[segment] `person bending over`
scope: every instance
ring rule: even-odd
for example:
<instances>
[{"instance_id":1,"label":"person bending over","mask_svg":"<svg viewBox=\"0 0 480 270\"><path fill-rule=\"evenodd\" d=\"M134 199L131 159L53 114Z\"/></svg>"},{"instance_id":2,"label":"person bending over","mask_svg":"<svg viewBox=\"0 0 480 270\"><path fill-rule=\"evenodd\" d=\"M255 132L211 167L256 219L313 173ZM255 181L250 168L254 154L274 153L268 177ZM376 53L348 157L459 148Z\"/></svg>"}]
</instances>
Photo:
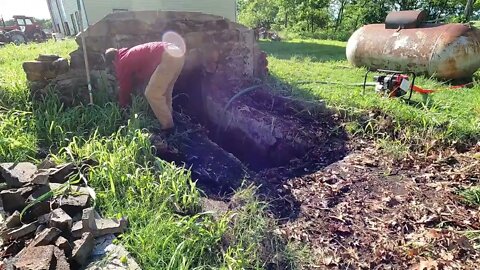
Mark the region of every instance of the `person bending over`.
<instances>
[{"instance_id":1,"label":"person bending over","mask_svg":"<svg viewBox=\"0 0 480 270\"><path fill-rule=\"evenodd\" d=\"M150 42L130 48L123 48L119 49L111 48L106 50L105 54L105 58L107 65L113 66L120 88L118 97L120 106L124 108L130 104L131 100L131 94L134 88L148 83L144 93L147 100L155 115L161 124L162 130L168 130L174 127L173 117L172 98L173 89L176 81L181 73L185 60L184 52L180 48L173 44L164 42Z\"/></svg>"}]
</instances>

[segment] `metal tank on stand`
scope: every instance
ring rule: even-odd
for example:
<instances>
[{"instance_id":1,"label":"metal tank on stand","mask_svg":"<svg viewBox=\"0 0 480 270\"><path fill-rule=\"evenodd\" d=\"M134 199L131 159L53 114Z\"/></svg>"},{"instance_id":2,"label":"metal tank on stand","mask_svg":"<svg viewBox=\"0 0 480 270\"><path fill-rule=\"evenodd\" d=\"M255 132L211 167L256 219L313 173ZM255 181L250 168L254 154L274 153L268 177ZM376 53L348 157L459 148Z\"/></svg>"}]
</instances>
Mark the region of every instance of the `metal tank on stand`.
<instances>
[{"instance_id":1,"label":"metal tank on stand","mask_svg":"<svg viewBox=\"0 0 480 270\"><path fill-rule=\"evenodd\" d=\"M442 24L426 23L427 14L423 11L399 11L390 13L387 17L384 24L374 24L366 25L357 30L349 39L346 51L348 61L355 66L371 69L386 69L412 72L442 79L459 79L470 78L480 66L480 30L472 26L458 23Z\"/></svg>"}]
</instances>

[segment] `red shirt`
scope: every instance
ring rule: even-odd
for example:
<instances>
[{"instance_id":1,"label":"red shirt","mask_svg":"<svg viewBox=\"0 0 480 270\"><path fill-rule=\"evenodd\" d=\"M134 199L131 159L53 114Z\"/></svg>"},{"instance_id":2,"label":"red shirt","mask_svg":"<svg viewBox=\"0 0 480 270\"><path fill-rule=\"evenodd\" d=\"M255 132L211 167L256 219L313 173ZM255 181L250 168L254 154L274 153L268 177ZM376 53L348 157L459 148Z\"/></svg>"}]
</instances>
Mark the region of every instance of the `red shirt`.
<instances>
[{"instance_id":1,"label":"red shirt","mask_svg":"<svg viewBox=\"0 0 480 270\"><path fill-rule=\"evenodd\" d=\"M123 48L118 50L118 53L114 63L115 70L120 89L119 94L119 100L120 106L125 107L129 105L131 101L131 94L134 87L149 81L156 68L161 62L163 52L167 43L161 42L152 42L143 44L130 48Z\"/></svg>"}]
</instances>

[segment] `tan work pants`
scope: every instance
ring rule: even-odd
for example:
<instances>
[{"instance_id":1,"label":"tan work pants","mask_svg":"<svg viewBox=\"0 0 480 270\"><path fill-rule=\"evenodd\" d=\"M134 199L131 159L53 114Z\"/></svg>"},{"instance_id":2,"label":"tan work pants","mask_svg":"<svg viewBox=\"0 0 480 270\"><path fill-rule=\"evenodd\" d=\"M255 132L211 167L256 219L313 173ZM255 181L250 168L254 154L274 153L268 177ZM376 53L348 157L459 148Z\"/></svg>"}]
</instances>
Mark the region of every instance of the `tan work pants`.
<instances>
[{"instance_id":1,"label":"tan work pants","mask_svg":"<svg viewBox=\"0 0 480 270\"><path fill-rule=\"evenodd\" d=\"M169 129L174 127L173 116L172 99L173 89L176 81L181 73L185 60L184 54L179 48L174 45L170 45L166 47L162 56L162 60L152 75L145 91L145 96L155 115L161 124L163 129Z\"/></svg>"}]
</instances>

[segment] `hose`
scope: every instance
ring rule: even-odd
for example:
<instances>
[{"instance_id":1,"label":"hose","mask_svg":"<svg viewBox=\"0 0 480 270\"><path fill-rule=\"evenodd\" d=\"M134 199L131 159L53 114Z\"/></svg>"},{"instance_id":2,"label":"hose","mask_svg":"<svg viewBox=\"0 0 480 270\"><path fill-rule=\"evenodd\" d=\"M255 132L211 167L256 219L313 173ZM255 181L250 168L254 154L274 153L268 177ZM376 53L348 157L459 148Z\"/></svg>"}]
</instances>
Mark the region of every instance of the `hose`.
<instances>
[{"instance_id":1,"label":"hose","mask_svg":"<svg viewBox=\"0 0 480 270\"><path fill-rule=\"evenodd\" d=\"M294 84L322 84L335 85L354 86L362 86L365 84L361 83L348 83L338 82L320 81L297 81L299 82L294 82ZM375 86L375 83L367 83L366 86Z\"/></svg>"},{"instance_id":2,"label":"hose","mask_svg":"<svg viewBox=\"0 0 480 270\"><path fill-rule=\"evenodd\" d=\"M240 97L248 93L260 88L264 86L268 86L268 84L258 84L260 85L255 85L244 89L240 91L231 98L230 99L227 103L223 109L223 111L222 122L226 120L227 114L226 112L233 102ZM220 134L220 125L218 125L215 136L217 137L215 138L219 138ZM228 124L224 129L225 131L228 127Z\"/></svg>"},{"instance_id":3,"label":"hose","mask_svg":"<svg viewBox=\"0 0 480 270\"><path fill-rule=\"evenodd\" d=\"M240 97L259 88L265 86L269 86L266 84L263 84L259 85L255 85L244 89L240 91L231 98L230 99L227 103L223 110L224 112L225 113L233 102Z\"/></svg>"}]
</instances>

